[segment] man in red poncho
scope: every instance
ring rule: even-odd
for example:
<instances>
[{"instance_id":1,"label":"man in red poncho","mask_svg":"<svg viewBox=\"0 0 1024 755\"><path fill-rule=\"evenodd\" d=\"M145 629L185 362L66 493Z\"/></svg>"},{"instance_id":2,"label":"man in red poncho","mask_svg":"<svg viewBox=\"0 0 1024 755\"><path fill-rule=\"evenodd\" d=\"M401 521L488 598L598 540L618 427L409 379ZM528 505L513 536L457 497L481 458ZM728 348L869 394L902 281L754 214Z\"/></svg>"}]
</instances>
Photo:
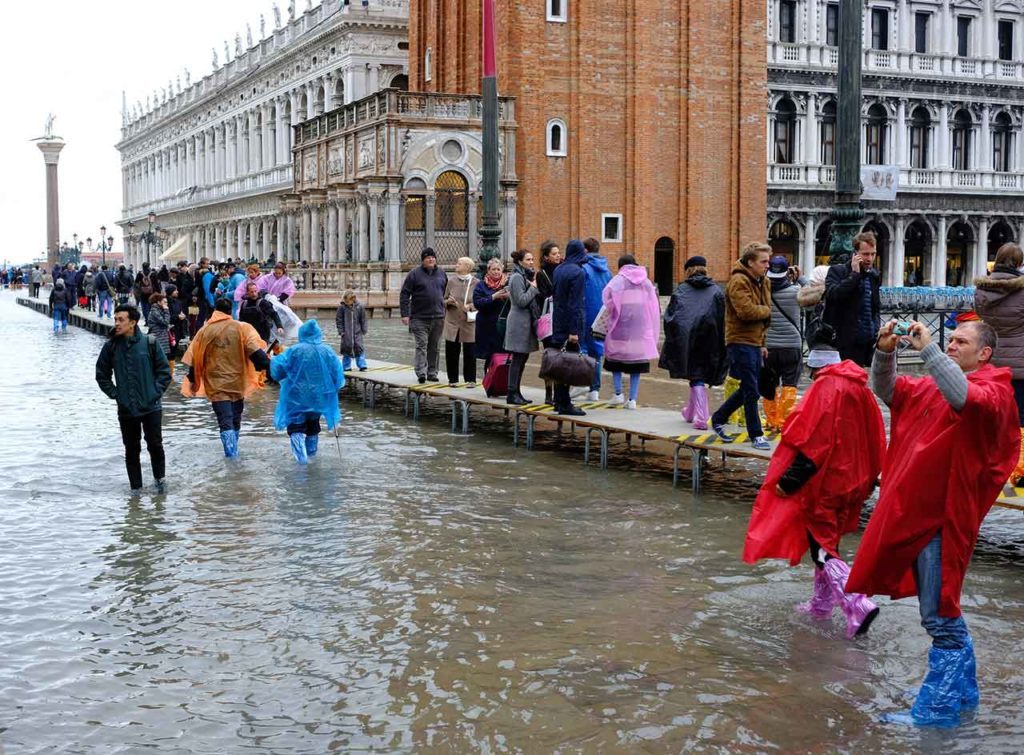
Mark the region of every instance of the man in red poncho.
<instances>
[{"instance_id":1,"label":"man in red poncho","mask_svg":"<svg viewBox=\"0 0 1024 755\"><path fill-rule=\"evenodd\" d=\"M945 356L922 323L911 324L907 338L921 354L928 377L896 377L895 349L900 338L893 320L881 328L872 365L872 383L876 394L891 407L890 445L883 469L881 494L862 542L846 589L900 598L918 594L922 625L932 638L928 673L910 713L886 716L888 720L927 725L953 726L959 723L961 710L978 705L975 658L971 638L960 610L959 600L964 577L983 520L1017 461L1020 439L1010 370L989 364L998 342L992 327L980 321L961 322L952 334Z\"/></svg>"},{"instance_id":2,"label":"man in red poncho","mask_svg":"<svg viewBox=\"0 0 1024 755\"><path fill-rule=\"evenodd\" d=\"M863 595L849 595L843 590L850 570L839 554L840 537L857 529L862 505L876 484L885 448L885 430L880 410L867 384L867 372L850 360L840 362L838 351L814 349L807 360L814 381L784 425L780 445L773 455L764 483L755 502L743 554L744 561L751 563L763 558L787 558L795 566L809 547L815 569L813 597L797 609L822 620L830 617L836 605L840 606L847 620L847 638L866 632L879 609Z\"/></svg>"}]
</instances>

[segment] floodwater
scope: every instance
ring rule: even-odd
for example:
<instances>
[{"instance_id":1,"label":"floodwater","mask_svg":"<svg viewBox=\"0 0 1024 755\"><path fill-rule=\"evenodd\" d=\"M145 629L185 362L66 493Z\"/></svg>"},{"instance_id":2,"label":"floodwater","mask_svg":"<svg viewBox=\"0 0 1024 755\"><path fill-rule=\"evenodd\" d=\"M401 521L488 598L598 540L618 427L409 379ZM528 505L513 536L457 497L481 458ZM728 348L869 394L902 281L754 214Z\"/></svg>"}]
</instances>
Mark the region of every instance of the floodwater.
<instances>
[{"instance_id":1,"label":"floodwater","mask_svg":"<svg viewBox=\"0 0 1024 755\"><path fill-rule=\"evenodd\" d=\"M163 410L170 493L129 500L114 407L95 387L92 367L102 339L78 329L54 338L47 318L15 305L11 292L0 294L2 432L0 441L0 743L6 753L610 752L1015 752L1024 740L1024 587L1020 581L1024 524L1014 512L994 513L965 587L964 606L977 646L983 705L958 731L924 731L879 724L879 714L904 708L903 694L922 679L928 643L913 600L882 604L882 615L865 639L845 641L841 619L819 625L791 611L809 593L811 569L772 562L750 567L739 560L753 490L747 469L734 469L698 501L642 460L603 472L582 467L578 450L514 450L507 429L475 419L473 436L450 435L445 414L430 413L413 425L393 403L371 411L348 399L340 444L325 436L316 463L299 470L272 425L273 387L248 404L238 462L224 461L209 406L170 391ZM396 323L374 324L378 357L400 358L405 341Z\"/></svg>"}]
</instances>

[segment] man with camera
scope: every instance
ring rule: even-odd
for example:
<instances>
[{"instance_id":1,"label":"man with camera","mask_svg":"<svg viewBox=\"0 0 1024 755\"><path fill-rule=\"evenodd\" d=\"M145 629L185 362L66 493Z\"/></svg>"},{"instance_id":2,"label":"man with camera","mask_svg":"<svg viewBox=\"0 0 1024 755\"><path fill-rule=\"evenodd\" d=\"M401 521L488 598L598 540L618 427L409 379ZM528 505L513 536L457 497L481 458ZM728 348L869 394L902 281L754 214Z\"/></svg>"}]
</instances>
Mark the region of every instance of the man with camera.
<instances>
[{"instance_id":1,"label":"man with camera","mask_svg":"<svg viewBox=\"0 0 1024 755\"><path fill-rule=\"evenodd\" d=\"M892 320L880 329L872 365L873 390L891 409L890 444L882 470L882 489L845 588L847 593L886 594L894 599L919 595L921 622L933 641L928 660L929 670L910 713L890 715L887 720L920 725L957 726L961 711L975 707L979 697L972 640L960 611L960 591L982 522L1017 461L1020 439L1010 371L990 364L998 340L993 328L978 320L960 322L951 335L944 355L922 323L901 324ZM902 338L921 354L927 375L922 377L896 376L896 347Z\"/></svg>"},{"instance_id":2,"label":"man with camera","mask_svg":"<svg viewBox=\"0 0 1024 755\"><path fill-rule=\"evenodd\" d=\"M828 272L825 285L825 322L835 330L835 346L839 351L842 359L849 359L864 367L870 366L880 319L880 274L874 266L876 259L876 238L873 232L863 232L853 238L854 254L850 262L831 266Z\"/></svg>"}]
</instances>

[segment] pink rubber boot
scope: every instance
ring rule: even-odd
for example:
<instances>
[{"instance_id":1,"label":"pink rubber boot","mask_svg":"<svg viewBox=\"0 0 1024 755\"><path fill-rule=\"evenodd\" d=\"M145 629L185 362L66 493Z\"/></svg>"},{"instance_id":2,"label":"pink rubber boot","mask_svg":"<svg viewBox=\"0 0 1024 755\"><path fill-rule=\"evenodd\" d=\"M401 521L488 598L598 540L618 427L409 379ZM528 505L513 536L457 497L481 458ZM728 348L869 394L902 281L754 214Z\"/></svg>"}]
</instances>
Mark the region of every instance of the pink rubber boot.
<instances>
[{"instance_id":1,"label":"pink rubber boot","mask_svg":"<svg viewBox=\"0 0 1024 755\"><path fill-rule=\"evenodd\" d=\"M694 386L691 390L691 394L690 403L693 407L693 425L695 429L702 430L707 430L710 416L710 413L706 386Z\"/></svg>"},{"instance_id":2,"label":"pink rubber boot","mask_svg":"<svg viewBox=\"0 0 1024 755\"><path fill-rule=\"evenodd\" d=\"M840 559L833 558L826 561L823 569L829 582L833 598L845 615L847 622L847 638L851 639L856 636L866 633L879 612L878 607L863 594L845 592L845 587L850 571L849 566Z\"/></svg>"},{"instance_id":3,"label":"pink rubber boot","mask_svg":"<svg viewBox=\"0 0 1024 755\"><path fill-rule=\"evenodd\" d=\"M828 578L822 569L814 568L814 584L812 597L809 601L796 605L796 611L810 615L816 619L827 619L831 617L836 604L834 600Z\"/></svg>"},{"instance_id":4,"label":"pink rubber boot","mask_svg":"<svg viewBox=\"0 0 1024 755\"><path fill-rule=\"evenodd\" d=\"M691 388L690 396L681 411L681 416L685 422L692 422L694 413L695 405L693 391L695 389Z\"/></svg>"}]
</instances>

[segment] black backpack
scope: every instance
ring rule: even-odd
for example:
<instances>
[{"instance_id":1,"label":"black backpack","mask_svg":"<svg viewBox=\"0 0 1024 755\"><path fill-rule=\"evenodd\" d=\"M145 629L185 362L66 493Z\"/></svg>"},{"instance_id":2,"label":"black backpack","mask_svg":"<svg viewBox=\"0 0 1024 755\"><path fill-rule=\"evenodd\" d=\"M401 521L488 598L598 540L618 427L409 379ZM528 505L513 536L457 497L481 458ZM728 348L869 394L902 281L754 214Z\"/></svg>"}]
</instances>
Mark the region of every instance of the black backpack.
<instances>
[{"instance_id":1,"label":"black backpack","mask_svg":"<svg viewBox=\"0 0 1024 755\"><path fill-rule=\"evenodd\" d=\"M825 320L826 301L823 294L821 301L813 308L805 329L805 339L809 350L819 347L830 347L834 349L838 348L837 334L835 328Z\"/></svg>"}]
</instances>

